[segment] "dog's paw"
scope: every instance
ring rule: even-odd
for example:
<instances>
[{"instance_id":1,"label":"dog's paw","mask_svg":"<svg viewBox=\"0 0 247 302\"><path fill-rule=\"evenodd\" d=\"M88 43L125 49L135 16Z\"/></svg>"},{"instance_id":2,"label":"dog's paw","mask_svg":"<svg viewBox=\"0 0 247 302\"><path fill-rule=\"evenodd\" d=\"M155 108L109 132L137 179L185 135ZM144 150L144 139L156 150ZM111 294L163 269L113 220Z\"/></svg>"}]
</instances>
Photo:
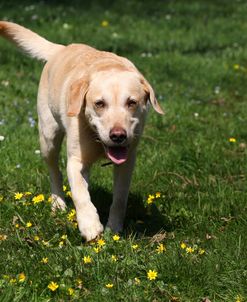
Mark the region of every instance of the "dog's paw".
<instances>
[{"instance_id":1,"label":"dog's paw","mask_svg":"<svg viewBox=\"0 0 247 302\"><path fill-rule=\"evenodd\" d=\"M65 201L60 197L54 194L52 194L52 211L54 212L59 209L60 210L64 210L62 211L66 210L67 207Z\"/></svg>"},{"instance_id":2,"label":"dog's paw","mask_svg":"<svg viewBox=\"0 0 247 302\"><path fill-rule=\"evenodd\" d=\"M99 217L95 209L91 210L92 209L85 211L82 212L84 213L77 213L77 221L80 232L82 236L86 241L90 241L94 239L98 236L103 232L103 226L100 222Z\"/></svg>"},{"instance_id":3,"label":"dog's paw","mask_svg":"<svg viewBox=\"0 0 247 302\"><path fill-rule=\"evenodd\" d=\"M111 230L112 232L117 233L121 233L123 230L123 223L117 222L118 221L113 221L109 219L107 223L106 228Z\"/></svg>"}]
</instances>

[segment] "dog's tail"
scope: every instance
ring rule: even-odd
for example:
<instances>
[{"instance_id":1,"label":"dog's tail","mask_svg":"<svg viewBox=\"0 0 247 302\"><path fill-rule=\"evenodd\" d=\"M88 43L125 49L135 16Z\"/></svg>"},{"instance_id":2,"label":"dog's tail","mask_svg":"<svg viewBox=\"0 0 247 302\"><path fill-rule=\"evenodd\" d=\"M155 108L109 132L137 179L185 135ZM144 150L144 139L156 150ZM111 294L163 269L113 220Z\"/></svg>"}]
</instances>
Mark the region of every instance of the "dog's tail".
<instances>
[{"instance_id":1,"label":"dog's tail","mask_svg":"<svg viewBox=\"0 0 247 302\"><path fill-rule=\"evenodd\" d=\"M26 53L32 57L36 58L40 60L47 61L59 51L65 47L64 45L57 44L50 42L37 34L26 28L12 22L0 21L0 35L4 37L14 43L18 47Z\"/></svg>"}]
</instances>

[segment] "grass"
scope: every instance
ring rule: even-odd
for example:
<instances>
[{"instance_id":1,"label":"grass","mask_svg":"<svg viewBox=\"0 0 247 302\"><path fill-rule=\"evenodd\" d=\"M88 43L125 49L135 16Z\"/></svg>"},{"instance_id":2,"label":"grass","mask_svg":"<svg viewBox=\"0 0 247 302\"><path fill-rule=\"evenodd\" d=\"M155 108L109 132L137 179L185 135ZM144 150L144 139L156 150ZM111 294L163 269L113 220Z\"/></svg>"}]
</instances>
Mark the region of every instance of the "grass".
<instances>
[{"instance_id":1,"label":"grass","mask_svg":"<svg viewBox=\"0 0 247 302\"><path fill-rule=\"evenodd\" d=\"M4 40L0 40L0 136L5 137L0 143L0 301L202 301L206 296L211 301L247 301L247 204L246 170L247 166L247 136L246 132L247 108L247 48L246 21L247 5L244 0L224 1L192 0L154 1L86 1L16 2L3 0L0 5L0 18L14 21L32 29L52 41L60 43L83 42L104 50L113 51L132 60L151 82L166 113L164 117L159 116L151 110L143 138L139 147L138 159L132 184L125 230L118 241L114 241L112 233L103 234L104 245L98 250L100 242L89 244L82 243L77 229L64 212L51 216L49 201L49 182L47 170L39 154L34 150L39 150L37 127L36 94L42 64L24 56ZM102 221L105 222L111 201L112 179L110 166L102 168L99 163L92 169L91 194L99 209ZM161 196L148 206L148 195L161 191ZM15 201L15 193L28 191L32 194ZM39 194L44 194L45 200L35 204L31 199ZM149 270L157 272L157 277L153 280L148 279ZM58 286L54 291L47 287L53 280ZM66 159L63 152L61 163L65 171ZM107 27L100 26L103 20L110 22ZM70 212L74 207L69 197ZM90 259L91 263L85 263L83 259ZM166 250L161 251L162 243Z\"/></svg>"}]
</instances>

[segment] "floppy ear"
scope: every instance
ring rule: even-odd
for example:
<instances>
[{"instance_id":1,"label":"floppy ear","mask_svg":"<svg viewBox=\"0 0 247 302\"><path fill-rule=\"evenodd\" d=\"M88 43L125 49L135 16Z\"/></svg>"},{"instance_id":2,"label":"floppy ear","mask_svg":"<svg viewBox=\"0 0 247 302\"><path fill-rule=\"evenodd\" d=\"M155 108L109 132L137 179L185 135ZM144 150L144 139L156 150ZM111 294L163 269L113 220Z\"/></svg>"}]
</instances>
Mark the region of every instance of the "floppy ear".
<instances>
[{"instance_id":1,"label":"floppy ear","mask_svg":"<svg viewBox=\"0 0 247 302\"><path fill-rule=\"evenodd\" d=\"M68 102L68 106L67 115L71 117L79 115L82 106L85 98L85 96L88 90L89 85L89 81L87 77L84 77L80 79L75 81L70 87Z\"/></svg>"},{"instance_id":2,"label":"floppy ear","mask_svg":"<svg viewBox=\"0 0 247 302\"><path fill-rule=\"evenodd\" d=\"M141 82L144 88L144 90L147 94L147 96L149 100L156 112L158 112L160 114L164 114L164 112L162 108L160 106L155 96L154 91L150 84L143 78L142 77Z\"/></svg>"}]
</instances>

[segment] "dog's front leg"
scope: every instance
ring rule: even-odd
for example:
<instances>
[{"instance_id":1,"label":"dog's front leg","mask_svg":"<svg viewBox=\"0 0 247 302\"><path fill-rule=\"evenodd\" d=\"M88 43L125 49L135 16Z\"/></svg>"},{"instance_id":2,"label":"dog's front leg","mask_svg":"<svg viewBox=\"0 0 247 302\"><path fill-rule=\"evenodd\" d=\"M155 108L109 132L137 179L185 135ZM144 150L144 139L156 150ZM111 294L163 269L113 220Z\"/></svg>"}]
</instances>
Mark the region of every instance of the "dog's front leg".
<instances>
[{"instance_id":1,"label":"dog's front leg","mask_svg":"<svg viewBox=\"0 0 247 302\"><path fill-rule=\"evenodd\" d=\"M82 162L76 157L72 156L68 158L67 168L67 172L70 186L74 203L76 209L77 221L79 229L81 233L82 237L89 241L97 237L103 231L103 227L100 221L99 216L95 207L92 203L90 197L88 190L88 186L85 167L84 167Z\"/></svg>"},{"instance_id":2,"label":"dog's front leg","mask_svg":"<svg viewBox=\"0 0 247 302\"><path fill-rule=\"evenodd\" d=\"M117 233L122 231L126 212L127 203L130 184L135 162L136 155L136 151L132 150L131 154L129 156L128 160L124 164L117 166L116 164L114 167L114 181L113 198L113 202L111 206L108 220L107 225L111 230Z\"/></svg>"}]
</instances>

